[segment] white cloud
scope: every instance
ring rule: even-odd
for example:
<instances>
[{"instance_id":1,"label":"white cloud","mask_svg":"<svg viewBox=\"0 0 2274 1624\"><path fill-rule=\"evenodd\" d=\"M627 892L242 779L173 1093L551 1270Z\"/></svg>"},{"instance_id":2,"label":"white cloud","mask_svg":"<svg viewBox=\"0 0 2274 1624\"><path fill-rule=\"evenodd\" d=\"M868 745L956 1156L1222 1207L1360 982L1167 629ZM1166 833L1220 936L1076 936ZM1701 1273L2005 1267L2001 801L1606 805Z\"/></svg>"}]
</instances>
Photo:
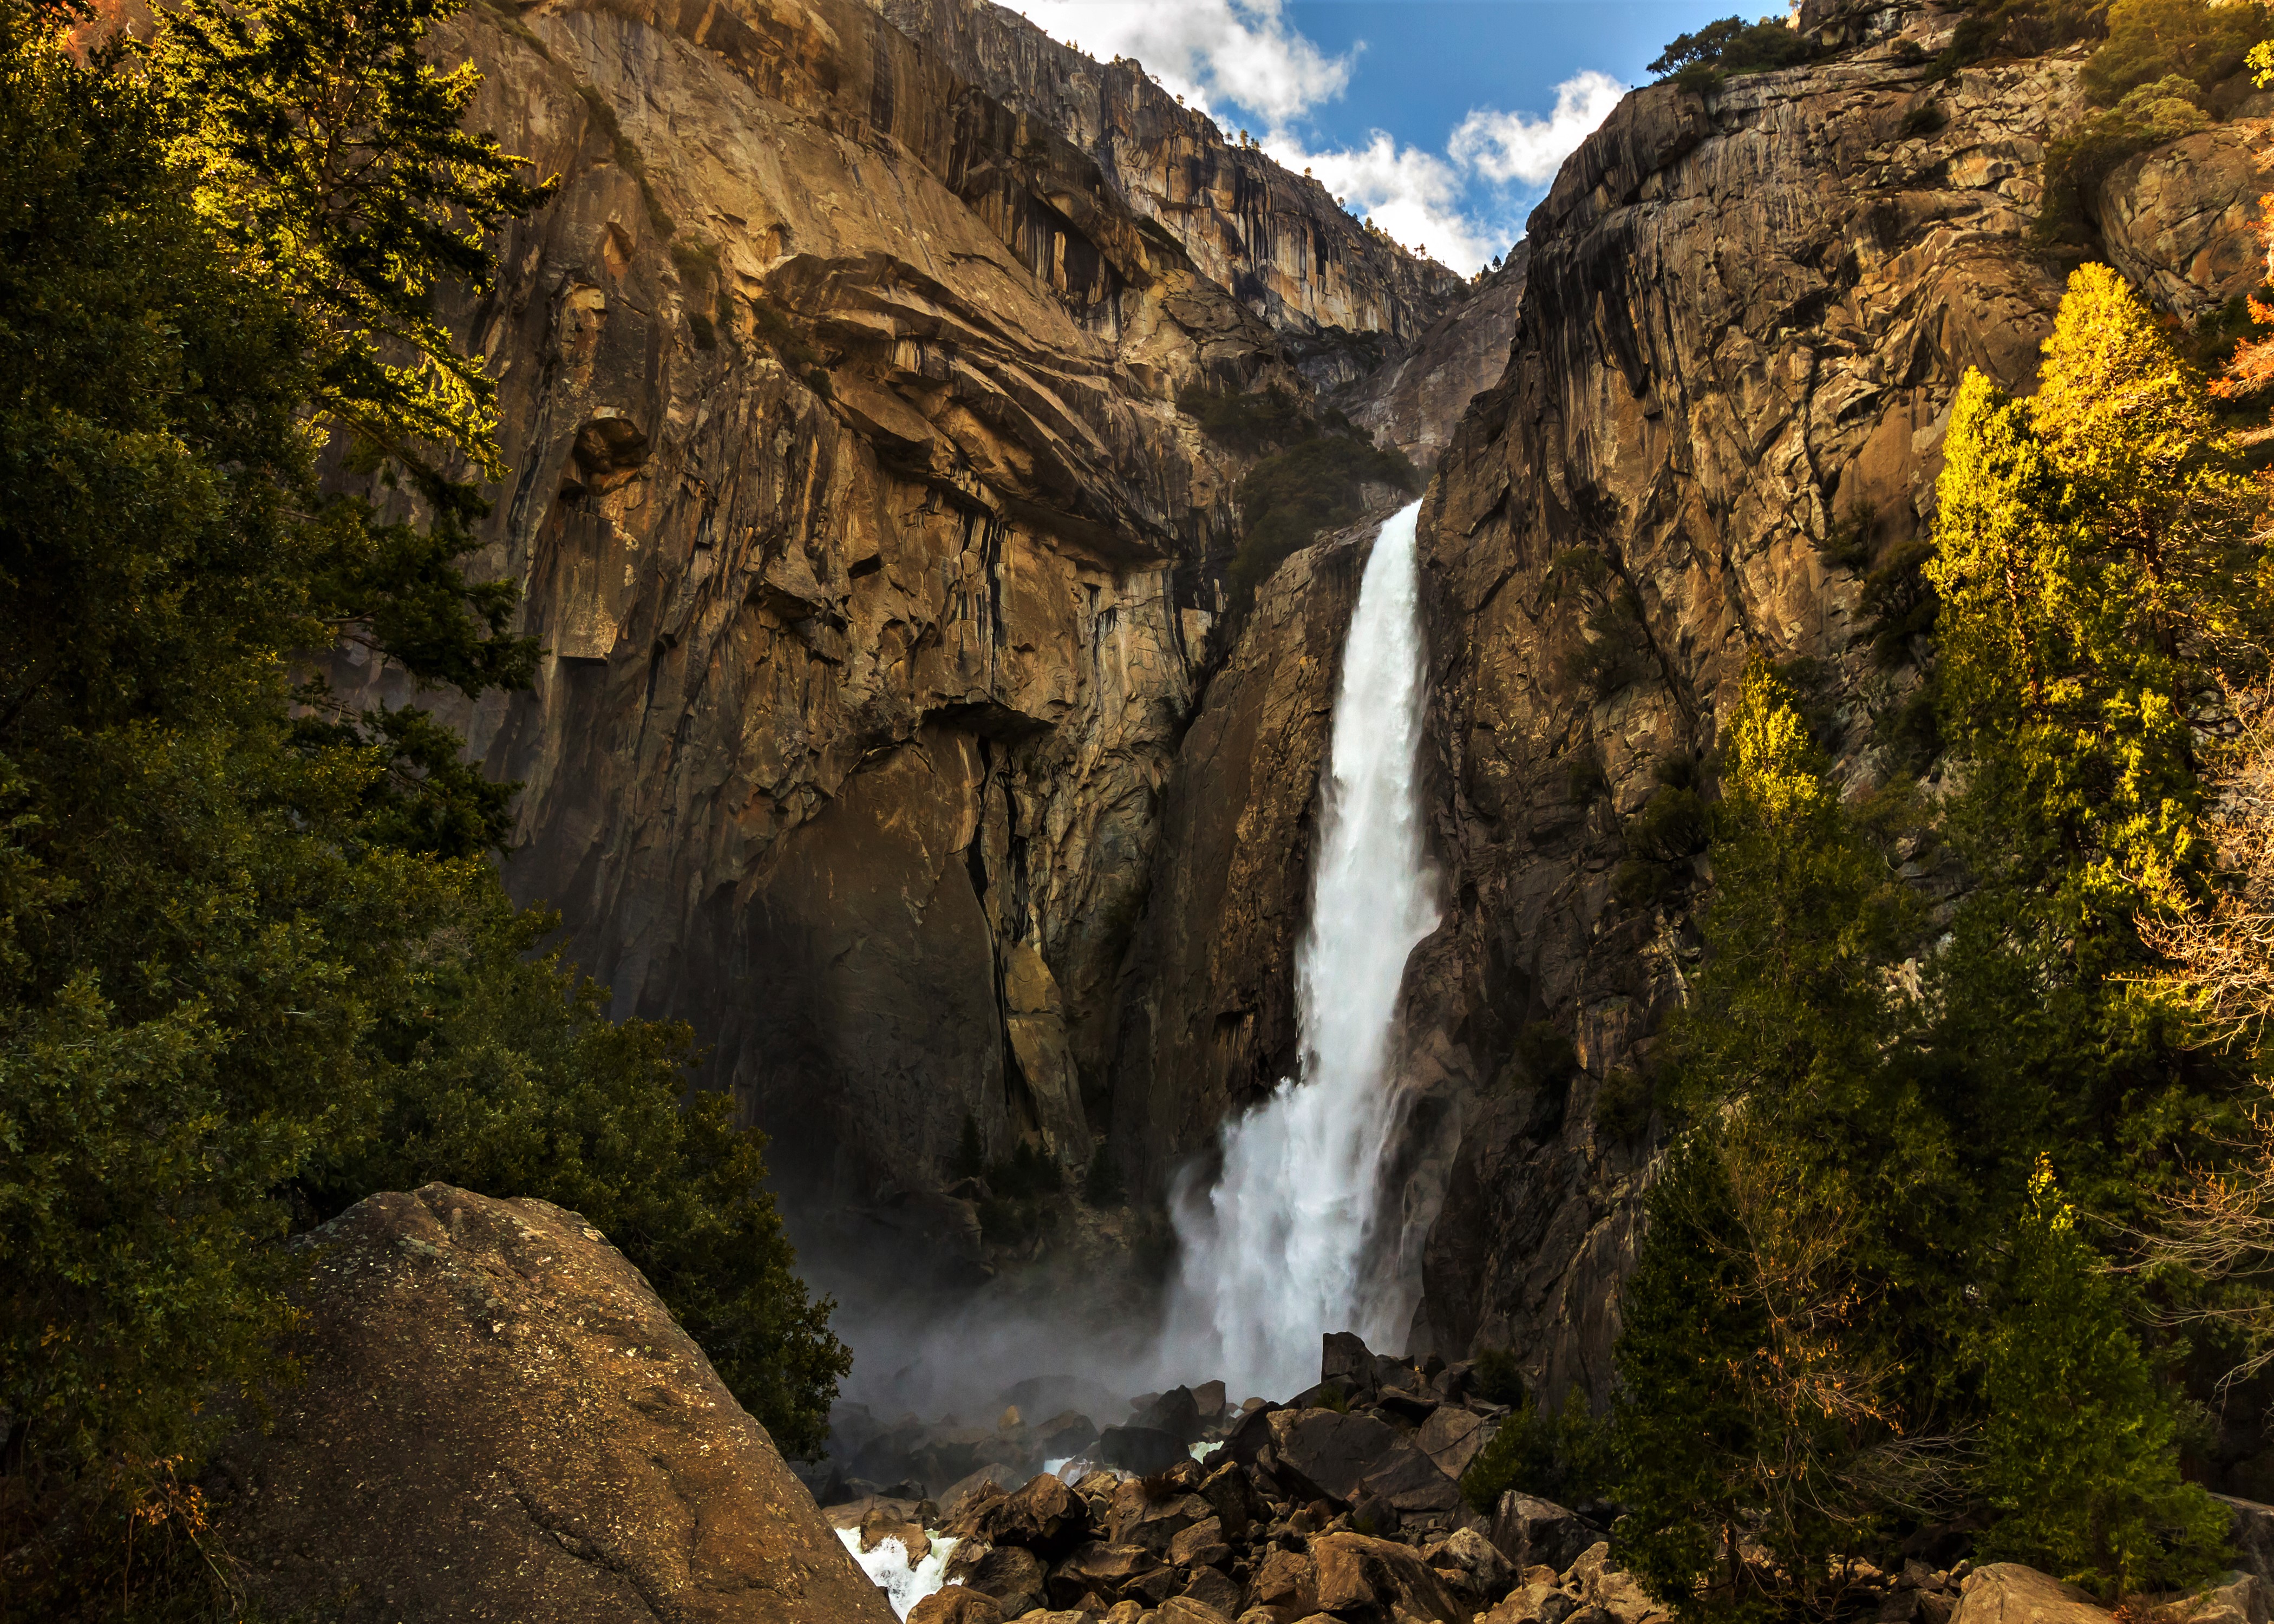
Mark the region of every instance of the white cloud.
<instances>
[{"instance_id":1,"label":"white cloud","mask_svg":"<svg viewBox=\"0 0 2274 1624\"><path fill-rule=\"evenodd\" d=\"M1206 109L1212 103L1231 102L1276 124L1300 117L1313 107L1339 96L1349 82L1355 53L1329 57L1284 19L1279 0L1026 0L1013 6L1046 32L1103 61L1120 55L1136 58L1168 88Z\"/></svg>"},{"instance_id":2,"label":"white cloud","mask_svg":"<svg viewBox=\"0 0 2274 1624\"><path fill-rule=\"evenodd\" d=\"M1391 135L1377 129L1363 148L1310 153L1291 137L1276 134L1264 139L1265 151L1297 173L1307 169L1335 195L1344 198L1351 213L1372 220L1394 239L1465 274L1475 269L1513 239L1502 227L1481 220L1465 207L1465 180L1448 160L1413 147L1399 147Z\"/></svg>"},{"instance_id":3,"label":"white cloud","mask_svg":"<svg viewBox=\"0 0 2274 1624\"><path fill-rule=\"evenodd\" d=\"M1449 157L1495 183L1521 182L1534 187L1551 184L1562 161L1602 122L1624 94L1624 86L1607 74L1591 69L1557 85L1555 108L1548 117L1538 120L1520 112L1472 109L1448 142Z\"/></svg>"}]
</instances>

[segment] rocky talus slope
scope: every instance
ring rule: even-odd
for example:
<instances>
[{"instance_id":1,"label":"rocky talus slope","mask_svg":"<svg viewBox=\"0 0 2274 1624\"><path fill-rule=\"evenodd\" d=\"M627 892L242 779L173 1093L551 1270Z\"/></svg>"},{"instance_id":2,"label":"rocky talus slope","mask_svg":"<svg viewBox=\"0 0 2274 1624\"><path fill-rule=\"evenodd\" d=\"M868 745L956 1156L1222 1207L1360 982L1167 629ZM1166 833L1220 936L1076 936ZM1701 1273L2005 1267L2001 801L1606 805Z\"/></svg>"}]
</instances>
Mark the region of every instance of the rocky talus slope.
<instances>
[{"instance_id":1,"label":"rocky talus slope","mask_svg":"<svg viewBox=\"0 0 2274 1624\"><path fill-rule=\"evenodd\" d=\"M712 7L547 0L523 8L474 7L440 43L485 74L476 122L563 179L559 197L507 237L495 294L455 312L463 333L493 358L512 484L499 492L474 568L523 585L522 627L550 650L536 691L459 716L487 770L523 784L511 887L564 912L568 955L614 989L619 1012L689 1018L715 1057L708 1076L773 1133L796 1211L843 1211L952 1267L977 1268L971 1216L937 1193L967 1116L992 1158L1032 1141L1078 1175L1106 1121L1118 979L1158 844L1163 799L1197 693L1223 651L1224 571L1239 535L1230 489L1254 455L1209 439L1180 399L1313 389L1281 340L1363 327L1393 348L1461 292L1459 280L1369 237L1314 185L1222 140L1130 68L1094 117L1004 97L1093 71L1009 15L961 11L918 40L855 0L740 0ZM401 683L348 650L334 663L338 687L399 700ZM999 72L1006 38L1050 70ZM1197 179L1172 196L1139 183L1156 170Z\"/></svg>"},{"instance_id":2,"label":"rocky talus slope","mask_svg":"<svg viewBox=\"0 0 2274 1624\"><path fill-rule=\"evenodd\" d=\"M1375 1357L1352 1336L1324 1338L1321 1384L1283 1405L1255 1399L1227 1410L1221 1383L1149 1396L1102 1436L1084 1415L1067 1413L1030 1428L1009 1410L996 1436L1051 1450L1087 1434L1077 1457L1055 1472L1025 1476L997 1463L933 1494L914 1481L838 1502L823 1513L857 1548L922 1564L948 1586L915 1603L910 1624L1662 1624L1673 1616L1620 1567L1613 1507L1564 1507L1511 1487L1483 1515L1464 1502L1455 1481L1481 1453L1509 1412L1480 1395L1472 1365ZM1966 1535L1929 1531L1897 1573L1854 1563L1843 1615L1897 1624L2105 1624L2110 1615L2080 1592L2024 1568L1950 1560ZM2274 1511L2235 1503L2243 1568L2169 1613L2209 1624L2259 1624L2274 1601L2260 1558Z\"/></svg>"},{"instance_id":3,"label":"rocky talus slope","mask_svg":"<svg viewBox=\"0 0 2274 1624\"><path fill-rule=\"evenodd\" d=\"M1574 1381L1607 1393L1618 1296L1656 1133L1648 1093L1652 1036L1698 951L1688 914L1704 876L1687 853L1636 835L1650 800L1705 763L1750 648L1798 666L1845 774L1866 786L1893 771L1888 733L1916 673L1872 658L1875 600L1901 610L1906 552L1927 523L1950 400L1969 366L2026 393L2065 270L2027 248L2045 139L2079 114L2082 50L1932 71L1957 17L1920 4L1861 11L1818 1L1803 22L1861 41L1820 65L1736 78L1702 96L1665 84L1630 95L1569 162L1533 217L1513 357L1502 381L1472 403L1439 463L1420 523L1434 691L1430 726L1449 916L1409 970L1406 1082L1418 1093L1408 1203L1441 1203L1427 1249L1419 1342L1457 1352L1480 1342L1518 1350L1551 1396ZM2189 317L2254 285L2262 270L2242 222L2260 189L2241 154L2265 147L2274 129L2246 119L2145 155L2118 170L2092 204L2108 255L2173 312Z\"/></svg>"},{"instance_id":4,"label":"rocky talus slope","mask_svg":"<svg viewBox=\"0 0 2274 1624\"><path fill-rule=\"evenodd\" d=\"M892 1624L892 1610L857 1568L757 1423L742 1410L635 1267L576 1215L537 1200L498 1200L436 1184L414 1192L374 1195L294 1244L306 1267L297 1300L305 1314L294 1350L305 1378L275 1392L273 1425L232 1440L207 1476L216 1495L214 1551L262 1616L391 1624L403 1620L576 1620L587 1624L667 1619L719 1624Z\"/></svg>"}]
</instances>

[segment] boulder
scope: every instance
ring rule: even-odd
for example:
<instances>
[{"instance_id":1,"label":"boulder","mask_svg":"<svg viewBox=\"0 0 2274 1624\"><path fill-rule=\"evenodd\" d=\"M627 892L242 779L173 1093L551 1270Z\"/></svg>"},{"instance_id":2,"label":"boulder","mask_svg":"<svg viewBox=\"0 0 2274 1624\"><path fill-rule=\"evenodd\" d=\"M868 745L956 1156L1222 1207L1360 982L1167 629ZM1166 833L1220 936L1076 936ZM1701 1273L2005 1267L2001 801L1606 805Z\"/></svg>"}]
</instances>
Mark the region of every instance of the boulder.
<instances>
[{"instance_id":1,"label":"boulder","mask_svg":"<svg viewBox=\"0 0 2274 1624\"><path fill-rule=\"evenodd\" d=\"M1204 1424L1214 1425L1222 1418L1227 1407L1228 1396L1226 1384L1218 1379L1200 1384L1191 1389L1200 1417Z\"/></svg>"},{"instance_id":2,"label":"boulder","mask_svg":"<svg viewBox=\"0 0 2274 1624\"><path fill-rule=\"evenodd\" d=\"M1545 1566L1561 1574L1600 1538L1594 1529L1566 1507L1514 1491L1504 1492L1493 1515L1489 1539L1519 1573L1534 1566Z\"/></svg>"},{"instance_id":3,"label":"boulder","mask_svg":"<svg viewBox=\"0 0 2274 1624\"><path fill-rule=\"evenodd\" d=\"M1318 1602L1316 1567L1311 1556L1305 1553L1274 1547L1268 1551L1252 1579L1246 1599L1252 1607L1269 1608L1279 1620L1316 1612Z\"/></svg>"},{"instance_id":4,"label":"boulder","mask_svg":"<svg viewBox=\"0 0 2274 1624\"><path fill-rule=\"evenodd\" d=\"M1280 1411L1269 1417L1276 1475L1305 1498L1321 1498L1345 1507L1354 1499L1366 1475L1400 1440L1393 1429L1374 1417L1323 1410Z\"/></svg>"},{"instance_id":5,"label":"boulder","mask_svg":"<svg viewBox=\"0 0 2274 1624\"><path fill-rule=\"evenodd\" d=\"M2234 1519L2232 1538L2239 1568L2274 1584L2274 1508L2258 1502L2229 1496L2215 1496L2233 1512Z\"/></svg>"},{"instance_id":6,"label":"boulder","mask_svg":"<svg viewBox=\"0 0 2274 1624\"><path fill-rule=\"evenodd\" d=\"M1413 1442L1445 1474L1457 1481L1488 1442L1495 1430L1470 1410L1446 1403L1434 1410L1418 1429Z\"/></svg>"},{"instance_id":7,"label":"boulder","mask_svg":"<svg viewBox=\"0 0 2274 1624\"><path fill-rule=\"evenodd\" d=\"M1179 1386L1160 1395L1132 1416L1130 1425L1165 1432L1186 1446L1201 1439L1202 1429L1199 1407L1191 1388Z\"/></svg>"},{"instance_id":8,"label":"boulder","mask_svg":"<svg viewBox=\"0 0 2274 1624\"><path fill-rule=\"evenodd\" d=\"M1425 1560L1440 1571L1457 1568L1465 1577L1469 1587L1487 1603L1496 1601L1508 1593L1515 1583L1516 1573L1501 1552L1474 1529L1462 1528L1425 1552Z\"/></svg>"},{"instance_id":9,"label":"boulder","mask_svg":"<svg viewBox=\"0 0 2274 1624\"><path fill-rule=\"evenodd\" d=\"M1362 1395L1370 1395L1378 1388L1375 1357L1359 1336L1348 1332L1325 1334L1322 1337L1321 1383L1337 1385L1354 1400Z\"/></svg>"},{"instance_id":10,"label":"boulder","mask_svg":"<svg viewBox=\"0 0 2274 1624\"><path fill-rule=\"evenodd\" d=\"M1173 1434L1153 1428L1133 1425L1105 1427L1098 1440L1096 1453L1101 1462L1143 1476L1150 1476L1167 1470L1176 1463L1191 1458L1186 1444Z\"/></svg>"},{"instance_id":11,"label":"boulder","mask_svg":"<svg viewBox=\"0 0 2274 1624\"><path fill-rule=\"evenodd\" d=\"M1035 1475L1013 1493L983 1492L973 1494L941 1531L960 1538L975 1538L996 1546L1017 1545L1035 1552L1046 1561L1056 1560L1090 1538L1094 1531L1089 1507L1081 1496L1054 1475Z\"/></svg>"},{"instance_id":12,"label":"boulder","mask_svg":"<svg viewBox=\"0 0 2274 1624\"><path fill-rule=\"evenodd\" d=\"M1188 1592L1168 1598L1161 1603L1155 1614L1156 1624L1230 1624L1229 1615L1201 1597Z\"/></svg>"},{"instance_id":13,"label":"boulder","mask_svg":"<svg viewBox=\"0 0 2274 1624\"><path fill-rule=\"evenodd\" d=\"M920 1600L910 1613L905 1624L1002 1624L1005 1616L996 1598L960 1584L948 1586Z\"/></svg>"},{"instance_id":14,"label":"boulder","mask_svg":"<svg viewBox=\"0 0 2274 1624\"><path fill-rule=\"evenodd\" d=\"M1239 1613L1241 1596L1240 1586L1218 1568L1203 1566L1191 1573L1181 1593L1182 1598L1203 1605L1214 1615L1228 1620Z\"/></svg>"},{"instance_id":15,"label":"boulder","mask_svg":"<svg viewBox=\"0 0 2274 1624\"><path fill-rule=\"evenodd\" d=\"M1485 1613L1479 1614L1473 1624L1561 1624L1579 1608L1579 1603L1558 1586L1553 1575L1537 1569Z\"/></svg>"},{"instance_id":16,"label":"boulder","mask_svg":"<svg viewBox=\"0 0 2274 1624\"><path fill-rule=\"evenodd\" d=\"M1044 1459L1077 1456L1097 1441L1100 1432L1088 1415L1069 1410L1053 1417L1035 1429L1036 1447Z\"/></svg>"},{"instance_id":17,"label":"boulder","mask_svg":"<svg viewBox=\"0 0 2274 1624\"><path fill-rule=\"evenodd\" d=\"M1397 1509L1402 1520L1449 1516L1462 1505L1458 1485L1414 1445L1400 1439L1368 1469L1362 1481L1362 1492L1382 1500Z\"/></svg>"},{"instance_id":18,"label":"boulder","mask_svg":"<svg viewBox=\"0 0 2274 1624\"><path fill-rule=\"evenodd\" d=\"M981 1498L996 1499L1020 1486L1025 1477L1012 1467L990 1462L951 1485L938 1494L936 1500L945 1522L953 1522Z\"/></svg>"},{"instance_id":19,"label":"boulder","mask_svg":"<svg viewBox=\"0 0 2274 1624\"><path fill-rule=\"evenodd\" d=\"M2223 1575L2177 1611L2187 1624L2269 1624L2270 1613L2274 1612L2274 1589L2252 1573L2236 1570Z\"/></svg>"},{"instance_id":20,"label":"boulder","mask_svg":"<svg viewBox=\"0 0 2274 1624\"><path fill-rule=\"evenodd\" d=\"M2112 1615L2081 1590L2017 1563L1992 1563L1975 1570L1962 1583L1960 1601L1951 1624L2107 1624Z\"/></svg>"},{"instance_id":21,"label":"boulder","mask_svg":"<svg viewBox=\"0 0 2274 1624\"><path fill-rule=\"evenodd\" d=\"M1598 1541L1581 1554L1565 1576L1565 1589L1575 1591L1581 1605L1579 1618L1599 1624L1665 1624L1671 1613L1647 1593L1630 1573L1609 1566L1608 1542Z\"/></svg>"},{"instance_id":22,"label":"boulder","mask_svg":"<svg viewBox=\"0 0 2274 1624\"><path fill-rule=\"evenodd\" d=\"M1231 1461L1242 1466L1251 1466L1256 1463L1260 1451L1271 1442L1270 1417L1284 1407L1265 1402L1246 1410L1227 1434L1223 1447Z\"/></svg>"},{"instance_id":23,"label":"boulder","mask_svg":"<svg viewBox=\"0 0 2274 1624\"><path fill-rule=\"evenodd\" d=\"M1257 1492L1246 1468L1227 1462L1209 1473L1196 1491L1213 1510L1229 1539L1239 1540L1246 1538L1252 1525L1269 1521L1269 1507Z\"/></svg>"},{"instance_id":24,"label":"boulder","mask_svg":"<svg viewBox=\"0 0 2274 1624\"><path fill-rule=\"evenodd\" d=\"M1310 1543L1316 1574L1316 1605L1320 1611L1337 1614L1391 1616L1401 1612L1417 1620L1437 1620L1442 1624L1466 1624L1469 1615L1449 1597L1439 1578L1408 1545L1353 1533L1321 1535Z\"/></svg>"},{"instance_id":25,"label":"boulder","mask_svg":"<svg viewBox=\"0 0 2274 1624\"><path fill-rule=\"evenodd\" d=\"M1212 1515L1180 1530L1171 1540L1165 1551L1166 1560L1178 1567L1228 1565L1232 1556L1219 1519ZM2264 1620L2254 1620L2252 1624L2264 1624Z\"/></svg>"},{"instance_id":26,"label":"boulder","mask_svg":"<svg viewBox=\"0 0 2274 1624\"><path fill-rule=\"evenodd\" d=\"M1157 1582L1164 1595L1174 1591L1173 1572L1154 1552L1133 1545L1118 1545L1095 1540L1075 1550L1051 1571L1048 1587L1051 1599L1061 1605L1073 1605L1089 1594L1111 1598L1142 1590Z\"/></svg>"},{"instance_id":27,"label":"boulder","mask_svg":"<svg viewBox=\"0 0 2274 1624\"><path fill-rule=\"evenodd\" d=\"M637 1270L576 1214L534 1199L499 1200L436 1183L412 1193L376 1194L294 1243L301 1381L274 1392L272 1431L234 1438L217 1456L218 1473L242 1491L215 1505L216 1533L239 1560L249 1603L272 1617L317 1614L348 1624L483 1617L649 1624L657 1615L763 1624L894 1624L890 1604L860 1570L757 1423L744 1412Z\"/></svg>"},{"instance_id":28,"label":"boulder","mask_svg":"<svg viewBox=\"0 0 2274 1624\"><path fill-rule=\"evenodd\" d=\"M1048 1574L1043 1562L1032 1552L1018 1546L1007 1545L990 1548L963 1578L965 1585L997 1599L1005 1618L1013 1618L1045 1604Z\"/></svg>"},{"instance_id":29,"label":"boulder","mask_svg":"<svg viewBox=\"0 0 2274 1624\"><path fill-rule=\"evenodd\" d=\"M1178 1536L1203 1521L1217 1521L1208 1500L1198 1494L1171 1492L1156 1499L1148 1494L1141 1480L1131 1480L1117 1490L1106 1537L1111 1543L1132 1545L1164 1553Z\"/></svg>"}]
</instances>

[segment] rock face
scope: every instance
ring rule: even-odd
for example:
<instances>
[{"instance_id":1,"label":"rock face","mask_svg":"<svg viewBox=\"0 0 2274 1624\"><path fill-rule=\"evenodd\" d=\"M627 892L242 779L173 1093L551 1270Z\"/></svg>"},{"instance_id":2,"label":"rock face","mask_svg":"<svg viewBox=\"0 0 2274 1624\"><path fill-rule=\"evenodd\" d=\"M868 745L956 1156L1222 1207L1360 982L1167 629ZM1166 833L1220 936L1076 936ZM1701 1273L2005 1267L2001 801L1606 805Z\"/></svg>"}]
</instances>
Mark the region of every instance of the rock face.
<instances>
[{"instance_id":1,"label":"rock face","mask_svg":"<svg viewBox=\"0 0 2274 1624\"><path fill-rule=\"evenodd\" d=\"M1616 887L1626 824L1658 787L1706 759L1750 649L1813 659L1841 771L1866 782L1883 771L1872 726L1915 680L1870 663L1859 568L1829 562L1824 545L1839 526L1879 561L1923 531L1950 399L1968 366L2026 390L2062 284L2023 248L2047 134L2077 116L2081 53L1970 67L1945 82L1928 71L1954 18L1905 6L1833 17L1839 29L1890 30L1822 65L1734 79L1703 97L1665 84L1630 95L1569 162L1532 220L1514 354L1504 379L1473 402L1439 464L1419 523L1433 664L1431 742L1443 793L1438 835L1454 906L1408 969L1406 1082L1421 1098L1408 1200L1442 1200L1427 1245L1419 1335L1450 1354L1482 1342L1517 1349L1548 1403L1576 1381L1601 1396L1654 1135L1647 1087L1652 1036L1697 951L1687 912L1701 876L1683 860L1644 869L1649 885ZM2167 151L2135 162L2105 202L2142 261L2190 286L2206 263L2184 195L2209 161Z\"/></svg>"},{"instance_id":2,"label":"rock face","mask_svg":"<svg viewBox=\"0 0 2274 1624\"><path fill-rule=\"evenodd\" d=\"M1483 277L1457 305L1424 329L1410 348L1337 392L1331 399L1381 444L1397 447L1425 470L1434 467L1468 403L1500 380L1507 367L1522 299L1530 244L1518 243L1501 268Z\"/></svg>"},{"instance_id":3,"label":"rock face","mask_svg":"<svg viewBox=\"0 0 2274 1624\"><path fill-rule=\"evenodd\" d=\"M537 1200L497 1200L434 1184L414 1193L374 1195L297 1244L308 1266L300 1297L305 1383L278 1391L274 1432L235 1440L219 1458L229 1489L218 1525L255 1598L268 1613L346 1620L523 1619L747 1620L750 1624L892 1624L892 1609L851 1560L757 1423L742 1411L633 1266L576 1215Z\"/></svg>"}]
</instances>

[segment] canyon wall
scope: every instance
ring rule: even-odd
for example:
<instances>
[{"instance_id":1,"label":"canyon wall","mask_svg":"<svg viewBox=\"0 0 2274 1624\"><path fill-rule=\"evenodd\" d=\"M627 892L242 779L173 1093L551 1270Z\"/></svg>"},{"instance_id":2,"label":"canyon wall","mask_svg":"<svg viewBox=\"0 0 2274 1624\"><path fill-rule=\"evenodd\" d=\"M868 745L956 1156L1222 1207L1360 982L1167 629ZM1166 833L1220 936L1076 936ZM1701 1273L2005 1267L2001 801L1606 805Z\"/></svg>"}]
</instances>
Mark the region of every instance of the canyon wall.
<instances>
[{"instance_id":1,"label":"canyon wall","mask_svg":"<svg viewBox=\"0 0 2274 1624\"><path fill-rule=\"evenodd\" d=\"M1648 1103L1653 1036L1698 954L1690 912L1706 876L1700 861L1624 865L1631 822L1661 782L1706 764L1750 649L1793 661L1841 773L1859 790L1890 776L1887 729L1917 673L1872 660L1865 578L1924 532L1953 394L1969 366L2026 394L2062 287L2063 267L2026 247L2047 136L2079 115L2082 51L1933 71L1957 17L1912 5L1872 13L1857 49L1817 66L1732 79L1701 96L1664 83L1629 96L1570 162L1530 222L1527 276L1508 372L1471 406L1438 466L1420 524L1434 663L1432 729L1452 914L1409 971L1407 1080L1421 1107L1409 1151L1409 1207L1433 1214L1417 1336L1451 1351L1480 1342L1516 1348L1551 1400L1574 1382L1607 1395L1618 1296L1660 1125ZM2126 165L2092 204L2109 252L2153 297L2187 317L2254 285L2263 272L2241 220L2256 190L2229 155L2265 147L2274 126L2232 124Z\"/></svg>"}]
</instances>

